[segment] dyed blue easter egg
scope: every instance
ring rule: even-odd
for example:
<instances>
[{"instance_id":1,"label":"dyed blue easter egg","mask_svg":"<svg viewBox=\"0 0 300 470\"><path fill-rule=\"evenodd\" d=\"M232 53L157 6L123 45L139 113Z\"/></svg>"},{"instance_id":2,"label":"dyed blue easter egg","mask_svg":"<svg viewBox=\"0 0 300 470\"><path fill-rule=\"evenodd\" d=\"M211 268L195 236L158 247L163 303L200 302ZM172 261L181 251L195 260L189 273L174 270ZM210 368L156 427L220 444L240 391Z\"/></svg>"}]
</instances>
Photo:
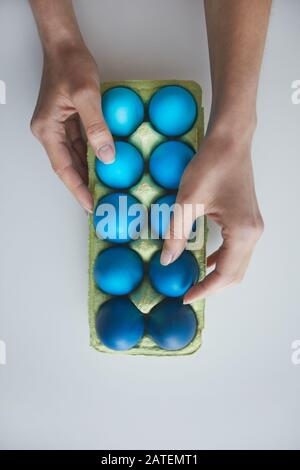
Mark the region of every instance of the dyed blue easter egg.
<instances>
[{"instance_id":1,"label":"dyed blue easter egg","mask_svg":"<svg viewBox=\"0 0 300 470\"><path fill-rule=\"evenodd\" d=\"M196 334L197 322L195 314L191 306L185 305L179 299L165 299L160 303L153 307L153 308L146 318L146 332L158 346L164 349L173 351L181 349L190 343Z\"/></svg>"},{"instance_id":2,"label":"dyed blue easter egg","mask_svg":"<svg viewBox=\"0 0 300 470\"><path fill-rule=\"evenodd\" d=\"M118 243L125 243L131 240L139 238L140 232L144 226L146 218L145 210L141 203L133 196L129 194L118 192L114 193L111 193L100 199L94 211L94 225L98 238L105 239L111 242Z\"/></svg>"},{"instance_id":3,"label":"dyed blue easter egg","mask_svg":"<svg viewBox=\"0 0 300 470\"><path fill-rule=\"evenodd\" d=\"M167 231L170 223L170 219L173 212L172 207L176 200L176 195L170 194L172 195L166 195L159 198L152 204L150 216L151 229L154 235L158 236L159 238L163 238Z\"/></svg>"},{"instance_id":4,"label":"dyed blue easter egg","mask_svg":"<svg viewBox=\"0 0 300 470\"><path fill-rule=\"evenodd\" d=\"M102 109L105 120L112 134L116 136L120 136L124 137L132 134L143 121L144 119L144 105L142 99L131 89L124 87L114 87L105 92L102 98Z\"/></svg>"},{"instance_id":5,"label":"dyed blue easter egg","mask_svg":"<svg viewBox=\"0 0 300 470\"><path fill-rule=\"evenodd\" d=\"M116 153L114 162L110 164L106 164L97 159L96 160L96 172L99 179L108 186L117 189L126 189L136 184L142 175L144 167L144 161L139 151L130 143L121 141L115 141L115 147Z\"/></svg>"},{"instance_id":6,"label":"dyed blue easter egg","mask_svg":"<svg viewBox=\"0 0 300 470\"><path fill-rule=\"evenodd\" d=\"M178 189L182 175L186 167L193 157L194 153L193 149L185 143L178 141L167 141L156 147L151 156L149 166L151 175L155 182L166 189Z\"/></svg>"},{"instance_id":7,"label":"dyed blue easter egg","mask_svg":"<svg viewBox=\"0 0 300 470\"><path fill-rule=\"evenodd\" d=\"M140 283L143 277L144 271L143 261L137 252L127 247L119 246L108 248L100 253L95 261L94 270L94 276L95 282L98 288L107 293L113 295L126 295L133 291Z\"/></svg>"},{"instance_id":8,"label":"dyed blue easter egg","mask_svg":"<svg viewBox=\"0 0 300 470\"><path fill-rule=\"evenodd\" d=\"M159 132L167 136L178 136L183 134L190 130L196 120L197 112L197 106L195 100L190 92L181 86L173 86L164 86L156 92L151 99L149 106L149 117L152 124Z\"/></svg>"},{"instance_id":9,"label":"dyed blue easter egg","mask_svg":"<svg viewBox=\"0 0 300 470\"><path fill-rule=\"evenodd\" d=\"M199 268L196 260L193 254L189 251L185 251L173 262L169 265L165 266L160 263L160 259L161 251L155 253L150 262L149 269L149 278L152 285L156 291L168 297L181 297L195 284L199 276Z\"/></svg>"},{"instance_id":10,"label":"dyed blue easter egg","mask_svg":"<svg viewBox=\"0 0 300 470\"><path fill-rule=\"evenodd\" d=\"M117 297L109 300L100 307L96 320L96 330L99 340L107 347L114 350L120 351L129 349L135 346L141 339L144 333L144 318L142 314L132 302L127 298Z\"/></svg>"}]
</instances>

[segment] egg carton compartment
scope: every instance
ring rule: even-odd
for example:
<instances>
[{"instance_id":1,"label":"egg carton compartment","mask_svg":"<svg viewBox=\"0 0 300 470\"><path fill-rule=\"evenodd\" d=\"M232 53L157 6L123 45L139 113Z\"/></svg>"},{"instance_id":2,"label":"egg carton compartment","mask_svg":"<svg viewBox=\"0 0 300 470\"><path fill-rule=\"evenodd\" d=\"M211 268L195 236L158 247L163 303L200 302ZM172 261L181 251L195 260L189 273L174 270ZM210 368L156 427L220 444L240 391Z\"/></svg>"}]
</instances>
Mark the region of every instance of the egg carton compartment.
<instances>
[{"instance_id":1,"label":"egg carton compartment","mask_svg":"<svg viewBox=\"0 0 300 470\"><path fill-rule=\"evenodd\" d=\"M148 81L136 80L132 81L115 81L103 83L101 87L102 95L107 91L116 87L125 87L135 91L142 100L145 108L145 118L138 128L128 137L116 137L115 140L122 140L133 144L140 152L144 160L144 172L140 180L133 186L126 190L122 189L116 190L103 184L98 178L95 170L96 158L92 148L88 147L89 187L93 195L95 206L102 197L114 192L125 192L135 197L148 208L161 196L172 193L176 195L176 191L169 191L155 183L149 172L149 159L154 149L163 142L170 140L177 140L185 143L197 151L204 135L204 124L202 102L202 91L200 85L193 81L167 80L152 80ZM90 345L99 351L115 354L124 353L134 355L174 356L192 354L200 347L202 331L204 327L204 315L205 303L204 299L196 301L191 304L197 319L197 328L195 336L189 344L180 350L168 350L160 348L146 333L136 346L124 351L116 351L107 347L99 340L96 330L96 320L99 309L102 304L114 296L108 294L100 290L97 286L94 279L94 269L95 261L100 253L108 247L127 246L136 251L141 257L145 265L145 275L140 285L131 293L127 296L142 313L147 315L153 307L165 298L153 288L149 281L147 270L148 264L154 253L162 248L162 240L148 239L133 240L128 243L116 244L97 237L93 221L93 216L89 216L89 311ZM197 105L197 117L191 129L185 134L174 137L168 137L158 132L149 121L148 106L151 98L157 90L170 85L176 85L187 89L193 96ZM200 232L203 234L202 247L192 252L198 263L200 275L199 280L205 276L206 268L206 250L207 228L206 218L202 216Z\"/></svg>"}]
</instances>

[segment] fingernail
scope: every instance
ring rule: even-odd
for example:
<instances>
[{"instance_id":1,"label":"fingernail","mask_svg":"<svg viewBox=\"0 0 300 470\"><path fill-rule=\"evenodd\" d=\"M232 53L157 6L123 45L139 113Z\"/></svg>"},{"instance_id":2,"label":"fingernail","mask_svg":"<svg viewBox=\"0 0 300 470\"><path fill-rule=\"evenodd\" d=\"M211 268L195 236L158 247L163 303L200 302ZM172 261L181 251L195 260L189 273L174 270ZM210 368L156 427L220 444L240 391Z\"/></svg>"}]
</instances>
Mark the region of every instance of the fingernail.
<instances>
[{"instance_id":1,"label":"fingernail","mask_svg":"<svg viewBox=\"0 0 300 470\"><path fill-rule=\"evenodd\" d=\"M113 163L115 159L114 151L112 145L108 144L106 144L97 149L96 153L99 158L104 162L102 163L108 164Z\"/></svg>"},{"instance_id":2,"label":"fingernail","mask_svg":"<svg viewBox=\"0 0 300 470\"><path fill-rule=\"evenodd\" d=\"M90 208L84 207L85 212L88 214L88 215L93 213L93 210Z\"/></svg>"},{"instance_id":3,"label":"fingernail","mask_svg":"<svg viewBox=\"0 0 300 470\"><path fill-rule=\"evenodd\" d=\"M171 263L174 258L174 255L170 251L163 249L160 259L160 263L165 266Z\"/></svg>"}]
</instances>

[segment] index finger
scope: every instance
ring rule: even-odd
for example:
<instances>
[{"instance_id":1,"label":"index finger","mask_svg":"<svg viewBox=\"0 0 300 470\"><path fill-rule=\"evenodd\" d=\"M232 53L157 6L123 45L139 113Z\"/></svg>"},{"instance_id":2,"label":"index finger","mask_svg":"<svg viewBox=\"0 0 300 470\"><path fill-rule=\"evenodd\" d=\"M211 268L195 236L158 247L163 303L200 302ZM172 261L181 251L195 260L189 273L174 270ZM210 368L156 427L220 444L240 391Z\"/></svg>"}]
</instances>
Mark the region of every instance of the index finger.
<instances>
[{"instance_id":1,"label":"index finger","mask_svg":"<svg viewBox=\"0 0 300 470\"><path fill-rule=\"evenodd\" d=\"M241 281L249 263L254 246L244 241L231 239L230 241L224 240L223 244L215 255L215 260L216 265L214 271L207 275L204 280L190 289L184 297L184 303L190 303L218 292L232 285Z\"/></svg>"},{"instance_id":2,"label":"index finger","mask_svg":"<svg viewBox=\"0 0 300 470\"><path fill-rule=\"evenodd\" d=\"M166 232L161 257L161 264L167 265L175 261L181 254L185 248L192 229L193 223L197 215L193 213L194 204L191 202L184 202L180 196L180 192L179 192L175 202L170 222L168 231Z\"/></svg>"},{"instance_id":3,"label":"index finger","mask_svg":"<svg viewBox=\"0 0 300 470\"><path fill-rule=\"evenodd\" d=\"M93 198L81 176L74 166L74 164L71 153L66 142L61 142L49 143L44 143L45 149L49 157L53 169L66 186L72 193L84 209L90 213L93 213Z\"/></svg>"}]
</instances>

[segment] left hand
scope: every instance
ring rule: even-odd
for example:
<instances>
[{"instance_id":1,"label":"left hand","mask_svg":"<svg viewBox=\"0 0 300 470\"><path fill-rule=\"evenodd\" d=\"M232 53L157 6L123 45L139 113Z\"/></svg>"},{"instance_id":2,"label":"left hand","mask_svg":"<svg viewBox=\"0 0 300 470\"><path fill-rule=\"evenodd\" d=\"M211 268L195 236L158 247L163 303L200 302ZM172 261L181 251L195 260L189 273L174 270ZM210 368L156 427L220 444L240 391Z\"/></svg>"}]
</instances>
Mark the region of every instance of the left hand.
<instances>
[{"instance_id":1,"label":"left hand","mask_svg":"<svg viewBox=\"0 0 300 470\"><path fill-rule=\"evenodd\" d=\"M206 137L198 153L187 167L182 178L176 201L177 204L203 204L205 213L221 226L223 243L219 249L208 257L207 262L208 267L215 266L214 270L202 281L190 289L184 297L184 304L207 296L223 289L242 280L245 273L255 245L263 231L263 221L258 207L254 185L251 157L251 136L237 134L237 138L230 134L216 133L212 130ZM187 238L175 239L174 234L183 228L184 233L189 233L192 227L191 221L184 218L183 212L175 210L170 225L170 239L165 239L161 260L162 264L166 265L176 260L185 248Z\"/></svg>"},{"instance_id":2,"label":"left hand","mask_svg":"<svg viewBox=\"0 0 300 470\"><path fill-rule=\"evenodd\" d=\"M75 46L58 48L44 55L44 67L39 97L31 123L31 128L33 133L43 145L47 153L54 171L87 212L93 213L93 199L88 187L87 152L86 143L81 132L81 122L84 128L89 141L97 157L105 163L111 163L114 159L115 152L113 139L104 119L101 109L100 82L97 66L88 49L84 45L80 44Z\"/></svg>"}]
</instances>

